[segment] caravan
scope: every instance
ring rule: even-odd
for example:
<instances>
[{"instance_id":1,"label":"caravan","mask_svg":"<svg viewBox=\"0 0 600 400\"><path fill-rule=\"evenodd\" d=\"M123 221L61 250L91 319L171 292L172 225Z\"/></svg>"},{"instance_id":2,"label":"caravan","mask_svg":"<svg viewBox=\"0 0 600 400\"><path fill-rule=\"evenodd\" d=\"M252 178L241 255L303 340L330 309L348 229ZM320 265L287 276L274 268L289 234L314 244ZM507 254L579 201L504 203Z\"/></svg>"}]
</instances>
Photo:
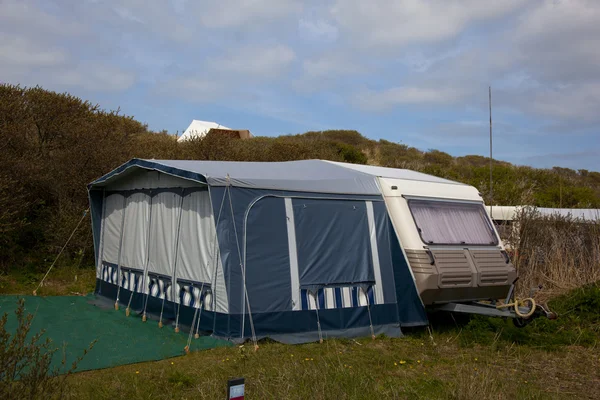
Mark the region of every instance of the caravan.
<instances>
[{"instance_id":1,"label":"caravan","mask_svg":"<svg viewBox=\"0 0 600 400\"><path fill-rule=\"evenodd\" d=\"M312 341L328 337L345 337L381 334L400 336L404 327L427 325L426 307L506 298L517 275L474 187L412 171L315 160L269 163L133 159L89 185L97 268L97 294L142 315L170 323L236 341L266 337L289 343Z\"/></svg>"}]
</instances>

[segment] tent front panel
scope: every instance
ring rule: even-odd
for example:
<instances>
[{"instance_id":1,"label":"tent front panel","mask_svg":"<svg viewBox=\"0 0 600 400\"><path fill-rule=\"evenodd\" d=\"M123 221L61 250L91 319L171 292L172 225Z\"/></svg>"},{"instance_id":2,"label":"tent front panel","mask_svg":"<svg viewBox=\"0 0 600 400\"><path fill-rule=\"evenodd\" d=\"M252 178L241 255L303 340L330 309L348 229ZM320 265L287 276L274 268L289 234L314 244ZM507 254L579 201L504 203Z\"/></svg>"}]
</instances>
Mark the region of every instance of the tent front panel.
<instances>
[{"instance_id":1,"label":"tent front panel","mask_svg":"<svg viewBox=\"0 0 600 400\"><path fill-rule=\"evenodd\" d=\"M181 212L182 192L162 191L152 196L152 200L148 264L146 271L146 281L148 285L148 291L150 296L169 299L171 300L175 297L173 293L174 287L173 276L178 236L179 220Z\"/></svg>"},{"instance_id":2,"label":"tent front panel","mask_svg":"<svg viewBox=\"0 0 600 400\"><path fill-rule=\"evenodd\" d=\"M148 254L148 247L150 212L150 206L151 198L147 192L138 192L127 196L123 229L123 235L121 263L121 267L131 268L143 271L145 268L146 261Z\"/></svg>"},{"instance_id":3,"label":"tent front panel","mask_svg":"<svg viewBox=\"0 0 600 400\"><path fill-rule=\"evenodd\" d=\"M115 193L106 196L105 201L103 224L103 232L101 237L102 259L103 262L118 265L120 253L124 211L126 198L122 194Z\"/></svg>"},{"instance_id":4,"label":"tent front panel","mask_svg":"<svg viewBox=\"0 0 600 400\"><path fill-rule=\"evenodd\" d=\"M216 233L208 188L206 187L188 193L183 197L177 254L176 271L178 294L175 301L181 300L188 304L192 303L198 306L201 301L211 310L214 306L219 311L226 312L228 302ZM188 299L185 295L193 297ZM206 296L202 300L200 296Z\"/></svg>"},{"instance_id":5,"label":"tent front panel","mask_svg":"<svg viewBox=\"0 0 600 400\"><path fill-rule=\"evenodd\" d=\"M177 193L164 191L157 194L152 197L152 207L151 218L152 224L150 238L150 245L148 263L148 272L168 276L172 275L175 258L176 243L178 231L178 225L181 207L182 196Z\"/></svg>"},{"instance_id":6,"label":"tent front panel","mask_svg":"<svg viewBox=\"0 0 600 400\"><path fill-rule=\"evenodd\" d=\"M96 201L103 202L102 206L95 204L91 207L95 210L104 210L98 234L100 238L100 252L97 277L102 281L117 285L130 292L139 292L151 297L185 303L194 307L214 307L223 312L227 311L227 296L222 267L219 261L218 250L209 194L206 185L195 188L166 188L117 191L102 191L103 196L89 196ZM98 291L102 292L103 287L99 284ZM117 300L123 300L122 292ZM164 310L172 314L175 310Z\"/></svg>"}]
</instances>

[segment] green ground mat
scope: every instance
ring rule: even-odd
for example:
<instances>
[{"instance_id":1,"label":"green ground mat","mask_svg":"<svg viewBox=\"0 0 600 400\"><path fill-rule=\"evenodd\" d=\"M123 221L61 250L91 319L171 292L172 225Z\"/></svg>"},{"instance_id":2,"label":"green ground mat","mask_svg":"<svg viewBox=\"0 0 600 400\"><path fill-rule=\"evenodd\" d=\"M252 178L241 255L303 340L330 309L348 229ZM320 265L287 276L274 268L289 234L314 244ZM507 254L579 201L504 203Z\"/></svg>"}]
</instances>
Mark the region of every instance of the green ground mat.
<instances>
[{"instance_id":1,"label":"green ground mat","mask_svg":"<svg viewBox=\"0 0 600 400\"><path fill-rule=\"evenodd\" d=\"M176 333L170 325L159 329L156 321L150 320L143 322L140 316L133 313L127 317L123 306L117 311L89 304L94 295L84 297L80 296L53 296L45 297L23 296L0 296L0 315L8 312L9 316L6 329L14 333L17 323L14 313L19 298L24 298L26 312L35 315L32 322L31 333L36 333L45 328L44 341L47 336L53 340L53 347L58 347L59 351L55 353L52 366L58 366L62 359L62 345L66 344L67 367L83 352L93 340L98 340L93 348L79 364L77 371L98 369L134 363L157 360L183 355L189 334L184 332ZM230 342L202 335L199 339L192 338L191 351L227 346L232 346Z\"/></svg>"}]
</instances>

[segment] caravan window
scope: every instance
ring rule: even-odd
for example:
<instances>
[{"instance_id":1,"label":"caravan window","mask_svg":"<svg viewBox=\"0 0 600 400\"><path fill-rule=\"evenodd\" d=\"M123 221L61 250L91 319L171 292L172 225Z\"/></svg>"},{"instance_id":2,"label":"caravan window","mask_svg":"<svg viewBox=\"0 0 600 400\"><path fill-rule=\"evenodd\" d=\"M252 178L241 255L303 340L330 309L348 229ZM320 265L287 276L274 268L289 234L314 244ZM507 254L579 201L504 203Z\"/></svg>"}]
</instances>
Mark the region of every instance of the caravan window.
<instances>
[{"instance_id":1,"label":"caravan window","mask_svg":"<svg viewBox=\"0 0 600 400\"><path fill-rule=\"evenodd\" d=\"M429 244L497 245L498 241L490 221L484 209L484 205L444 201L416 200L409 200L408 204L423 242Z\"/></svg>"}]
</instances>

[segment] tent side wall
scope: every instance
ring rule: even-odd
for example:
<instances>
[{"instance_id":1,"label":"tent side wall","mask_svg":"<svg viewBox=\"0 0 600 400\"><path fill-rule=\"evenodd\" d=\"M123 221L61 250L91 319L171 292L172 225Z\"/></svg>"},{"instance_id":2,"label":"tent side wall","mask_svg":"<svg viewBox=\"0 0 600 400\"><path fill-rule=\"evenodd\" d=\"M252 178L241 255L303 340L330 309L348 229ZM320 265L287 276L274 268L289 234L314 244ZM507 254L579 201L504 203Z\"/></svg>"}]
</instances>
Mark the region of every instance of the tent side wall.
<instances>
[{"instance_id":1,"label":"tent side wall","mask_svg":"<svg viewBox=\"0 0 600 400\"><path fill-rule=\"evenodd\" d=\"M337 195L224 187L211 187L211 194L216 216L218 234L225 277L229 291L230 320L229 329L230 338L269 337L286 342L304 342L318 339L318 321L325 336L369 335L371 331L396 336L401 335L401 322L404 326L426 324L426 318L406 262L395 260L393 245L399 247L381 196L357 195ZM398 298L402 298L403 304L397 304ZM395 283L396 279L403 280L399 285ZM397 274L397 268L405 270Z\"/></svg>"}]
</instances>

